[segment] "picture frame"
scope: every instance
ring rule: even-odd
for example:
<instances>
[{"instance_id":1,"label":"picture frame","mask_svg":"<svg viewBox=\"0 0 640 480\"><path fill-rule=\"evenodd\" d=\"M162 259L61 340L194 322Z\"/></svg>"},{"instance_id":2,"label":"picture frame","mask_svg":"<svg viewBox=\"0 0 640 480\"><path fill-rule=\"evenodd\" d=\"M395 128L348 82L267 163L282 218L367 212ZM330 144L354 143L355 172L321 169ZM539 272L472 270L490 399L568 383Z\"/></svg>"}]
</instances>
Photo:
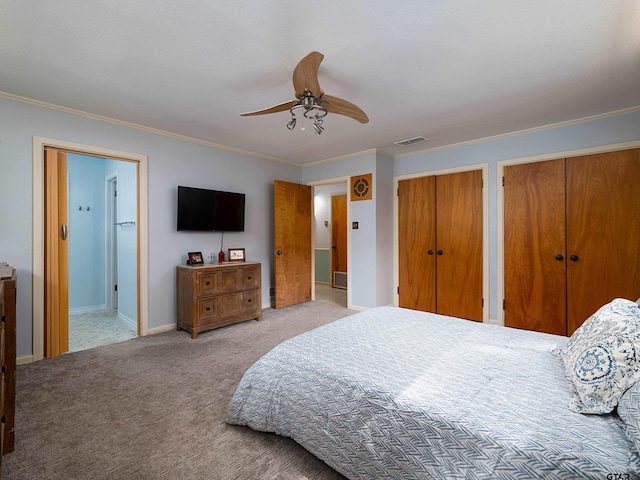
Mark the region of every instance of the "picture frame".
<instances>
[{"instance_id":1,"label":"picture frame","mask_svg":"<svg viewBox=\"0 0 640 480\"><path fill-rule=\"evenodd\" d=\"M188 257L187 264L190 265L199 265L204 264L204 260L203 257L202 252L188 252Z\"/></svg>"},{"instance_id":2,"label":"picture frame","mask_svg":"<svg viewBox=\"0 0 640 480\"><path fill-rule=\"evenodd\" d=\"M231 262L242 262L246 261L245 250L245 248L229 248L228 251L228 261Z\"/></svg>"}]
</instances>

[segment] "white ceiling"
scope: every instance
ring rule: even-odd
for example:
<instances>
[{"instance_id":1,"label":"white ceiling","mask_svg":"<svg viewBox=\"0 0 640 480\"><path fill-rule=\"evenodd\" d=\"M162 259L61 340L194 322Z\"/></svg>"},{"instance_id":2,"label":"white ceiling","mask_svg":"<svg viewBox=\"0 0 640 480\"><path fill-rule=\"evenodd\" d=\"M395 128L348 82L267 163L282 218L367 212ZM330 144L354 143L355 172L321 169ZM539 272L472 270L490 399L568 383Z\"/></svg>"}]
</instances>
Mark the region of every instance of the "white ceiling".
<instances>
[{"instance_id":1,"label":"white ceiling","mask_svg":"<svg viewBox=\"0 0 640 480\"><path fill-rule=\"evenodd\" d=\"M0 9L0 92L31 99L277 159L303 164L377 148L393 156L588 117L640 105L640 0L327 0L321 1L289 0L3 0ZM290 116L287 112L244 118L239 113L261 109L293 99L292 72L299 60L314 49L326 55L318 73L324 92L353 102L367 113L371 121L364 125L341 115L328 115L323 135L315 135L312 129L288 131L285 126ZM392 142L422 135L430 140L410 147L396 147Z\"/></svg>"}]
</instances>

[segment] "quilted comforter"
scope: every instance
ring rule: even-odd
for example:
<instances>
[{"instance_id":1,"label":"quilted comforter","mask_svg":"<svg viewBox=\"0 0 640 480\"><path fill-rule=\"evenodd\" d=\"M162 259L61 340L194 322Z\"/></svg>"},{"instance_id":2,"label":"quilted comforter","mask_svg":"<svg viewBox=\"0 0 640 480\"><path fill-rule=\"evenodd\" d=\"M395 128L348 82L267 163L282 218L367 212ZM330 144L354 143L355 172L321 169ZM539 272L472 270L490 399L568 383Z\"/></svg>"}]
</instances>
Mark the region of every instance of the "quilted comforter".
<instances>
[{"instance_id":1,"label":"quilted comforter","mask_svg":"<svg viewBox=\"0 0 640 480\"><path fill-rule=\"evenodd\" d=\"M348 478L440 478L517 479L544 478L573 479L640 478L640 459L625 435L619 417L614 413L607 415L583 415L568 410L569 395L561 360L550 352L567 341L566 337L506 328L393 307L379 307L347 317L287 340L256 362L244 375L231 402L227 422L289 437Z\"/></svg>"}]
</instances>

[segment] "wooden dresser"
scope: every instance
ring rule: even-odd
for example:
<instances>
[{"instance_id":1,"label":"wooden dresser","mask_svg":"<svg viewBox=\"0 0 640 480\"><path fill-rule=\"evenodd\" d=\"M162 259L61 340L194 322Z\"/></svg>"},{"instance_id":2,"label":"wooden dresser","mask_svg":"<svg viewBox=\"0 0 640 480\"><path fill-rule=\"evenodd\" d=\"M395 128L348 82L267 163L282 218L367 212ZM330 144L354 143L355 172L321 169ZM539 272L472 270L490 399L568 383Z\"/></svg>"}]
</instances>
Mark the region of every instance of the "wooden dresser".
<instances>
[{"instance_id":1,"label":"wooden dresser","mask_svg":"<svg viewBox=\"0 0 640 480\"><path fill-rule=\"evenodd\" d=\"M224 264L181 265L177 267L177 328L191 333L193 340L201 332L252 319L260 321L262 317L261 292L261 264L257 262L229 262Z\"/></svg>"},{"instance_id":2,"label":"wooden dresser","mask_svg":"<svg viewBox=\"0 0 640 480\"><path fill-rule=\"evenodd\" d=\"M0 406L1 410L0 417L1 421L0 428L0 443L3 455L14 451L14 427L16 384L16 291L17 284L16 271L6 263L0 263L0 359L1 371ZM2 464L2 459L0 455L0 469Z\"/></svg>"}]
</instances>

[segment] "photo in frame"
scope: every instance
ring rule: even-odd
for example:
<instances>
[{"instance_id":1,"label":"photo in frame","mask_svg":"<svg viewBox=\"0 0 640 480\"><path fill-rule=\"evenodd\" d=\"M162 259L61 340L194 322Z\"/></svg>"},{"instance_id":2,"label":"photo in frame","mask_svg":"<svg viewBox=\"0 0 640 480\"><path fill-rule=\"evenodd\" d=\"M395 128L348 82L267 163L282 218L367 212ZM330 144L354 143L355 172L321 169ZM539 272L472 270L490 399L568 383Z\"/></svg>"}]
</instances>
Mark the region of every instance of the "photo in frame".
<instances>
[{"instance_id":1,"label":"photo in frame","mask_svg":"<svg viewBox=\"0 0 640 480\"><path fill-rule=\"evenodd\" d=\"M228 251L228 261L231 262L242 262L246 261L245 252L245 248L229 248Z\"/></svg>"},{"instance_id":2,"label":"photo in frame","mask_svg":"<svg viewBox=\"0 0 640 480\"><path fill-rule=\"evenodd\" d=\"M197 265L204 264L204 262L203 257L201 252L189 252L188 255L187 265Z\"/></svg>"}]
</instances>

